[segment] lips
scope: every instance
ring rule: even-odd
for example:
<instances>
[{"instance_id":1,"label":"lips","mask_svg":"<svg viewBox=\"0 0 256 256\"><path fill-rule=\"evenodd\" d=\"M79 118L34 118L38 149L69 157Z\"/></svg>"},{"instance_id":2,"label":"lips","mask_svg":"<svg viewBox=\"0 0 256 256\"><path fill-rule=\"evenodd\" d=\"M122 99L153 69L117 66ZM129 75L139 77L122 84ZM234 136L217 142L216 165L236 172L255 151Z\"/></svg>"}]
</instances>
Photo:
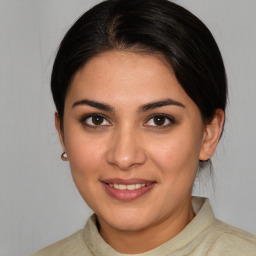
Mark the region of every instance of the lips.
<instances>
[{"instance_id":1,"label":"lips","mask_svg":"<svg viewBox=\"0 0 256 256\"><path fill-rule=\"evenodd\" d=\"M155 184L155 182L145 180L137 179L107 179L109 180L105 180L101 181L107 193L112 197L118 200L127 201L135 200L151 190Z\"/></svg>"},{"instance_id":2,"label":"lips","mask_svg":"<svg viewBox=\"0 0 256 256\"><path fill-rule=\"evenodd\" d=\"M108 184L110 187L114 187L115 189L122 190L132 190L141 189L139 188L144 187L148 185L146 184L131 184L127 185L123 184L110 184L112 183Z\"/></svg>"}]
</instances>

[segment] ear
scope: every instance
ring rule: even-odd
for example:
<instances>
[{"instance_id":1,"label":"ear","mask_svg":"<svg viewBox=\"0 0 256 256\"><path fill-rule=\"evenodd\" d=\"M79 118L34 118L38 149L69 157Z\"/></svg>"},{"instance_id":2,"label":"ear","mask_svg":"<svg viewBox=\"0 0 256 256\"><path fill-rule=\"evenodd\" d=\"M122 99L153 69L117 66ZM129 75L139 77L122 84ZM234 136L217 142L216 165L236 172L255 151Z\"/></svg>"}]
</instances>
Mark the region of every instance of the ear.
<instances>
[{"instance_id":1,"label":"ear","mask_svg":"<svg viewBox=\"0 0 256 256\"><path fill-rule=\"evenodd\" d=\"M221 109L217 109L215 113L214 117L210 122L205 125L205 129L203 139L202 146L200 152L199 159L203 161L205 161L209 159L213 155L215 151L221 135L223 128L225 118L225 114L223 110Z\"/></svg>"},{"instance_id":2,"label":"ear","mask_svg":"<svg viewBox=\"0 0 256 256\"><path fill-rule=\"evenodd\" d=\"M63 152L67 151L65 149L64 136L62 128L61 130L61 125L59 116L57 112L55 112L55 125L57 132L58 130L59 138L63 151Z\"/></svg>"}]
</instances>

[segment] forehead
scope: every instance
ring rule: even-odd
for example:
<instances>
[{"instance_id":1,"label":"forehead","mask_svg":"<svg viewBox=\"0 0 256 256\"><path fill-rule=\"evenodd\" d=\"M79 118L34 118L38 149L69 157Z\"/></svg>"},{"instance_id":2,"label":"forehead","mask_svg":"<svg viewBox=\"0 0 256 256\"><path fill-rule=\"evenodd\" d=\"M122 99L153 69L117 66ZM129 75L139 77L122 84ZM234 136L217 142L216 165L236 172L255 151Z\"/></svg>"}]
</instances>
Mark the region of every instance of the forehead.
<instances>
[{"instance_id":1,"label":"forehead","mask_svg":"<svg viewBox=\"0 0 256 256\"><path fill-rule=\"evenodd\" d=\"M93 58L81 69L75 75L69 91L67 95L67 102L69 99L78 100L84 98L89 98L96 101L113 102L111 103L123 104L128 101L137 104L141 104L169 97L179 101L192 101L190 99L177 80L172 69L165 59L159 55L135 53L123 51L113 51L103 53Z\"/></svg>"}]
</instances>

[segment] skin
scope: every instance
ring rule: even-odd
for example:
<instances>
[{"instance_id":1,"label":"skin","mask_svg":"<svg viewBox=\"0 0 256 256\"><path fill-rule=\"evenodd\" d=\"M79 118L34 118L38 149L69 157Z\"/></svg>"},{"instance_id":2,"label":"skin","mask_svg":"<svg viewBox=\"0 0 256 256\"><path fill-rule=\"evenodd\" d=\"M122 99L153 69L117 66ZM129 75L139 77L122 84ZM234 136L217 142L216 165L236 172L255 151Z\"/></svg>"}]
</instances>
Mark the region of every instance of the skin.
<instances>
[{"instance_id":1,"label":"skin","mask_svg":"<svg viewBox=\"0 0 256 256\"><path fill-rule=\"evenodd\" d=\"M66 97L64 115L64 131L61 130L58 114L56 112L55 121L63 149L67 154L75 184L84 199L97 215L100 227L99 231L104 240L119 252L129 254L142 253L160 245L177 235L194 217L191 201L192 188L197 170L199 160L207 160L213 155L220 136L224 120L224 114L222 110L218 109L215 116L211 122L206 124L202 120L199 109L185 92L176 79L171 69L161 56L141 54L122 51L112 51L103 53L93 58L80 70L76 74ZM142 195L132 200L119 200L108 194L102 181L116 178L130 182L133 178L152 182L152 188ZM178 104L168 104L164 106L142 107L153 102L166 102L167 98ZM99 105L90 106L87 101L92 101L107 105L112 109L99 109ZM104 118L89 117L92 113L104 116ZM161 122L157 124L156 115Z\"/></svg>"}]
</instances>

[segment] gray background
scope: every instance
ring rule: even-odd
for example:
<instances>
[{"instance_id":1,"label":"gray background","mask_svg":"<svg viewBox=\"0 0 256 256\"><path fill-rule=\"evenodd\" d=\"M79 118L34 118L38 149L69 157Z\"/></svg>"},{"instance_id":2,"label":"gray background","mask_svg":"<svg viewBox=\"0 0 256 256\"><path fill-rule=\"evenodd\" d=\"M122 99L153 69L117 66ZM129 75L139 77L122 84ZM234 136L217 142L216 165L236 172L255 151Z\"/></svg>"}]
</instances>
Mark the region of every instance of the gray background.
<instances>
[{"instance_id":1,"label":"gray background","mask_svg":"<svg viewBox=\"0 0 256 256\"><path fill-rule=\"evenodd\" d=\"M68 28L82 12L100 1L90 0L0 0L0 169L0 256L25 256L40 248L60 239L83 227L84 223L91 212L80 197L73 183L67 163L60 161L61 149L54 126L54 106L50 95L49 82L53 58L60 40ZM176 2L186 7L203 20L213 33L223 54L229 80L229 103L225 131L213 161L214 175L210 182L208 175L196 181L194 193L210 197L217 217L229 223L247 230L256 235L256 181L255 177L256 159L256 120L255 116L256 104L255 70L256 50L256 0L182 0Z\"/></svg>"}]
</instances>

